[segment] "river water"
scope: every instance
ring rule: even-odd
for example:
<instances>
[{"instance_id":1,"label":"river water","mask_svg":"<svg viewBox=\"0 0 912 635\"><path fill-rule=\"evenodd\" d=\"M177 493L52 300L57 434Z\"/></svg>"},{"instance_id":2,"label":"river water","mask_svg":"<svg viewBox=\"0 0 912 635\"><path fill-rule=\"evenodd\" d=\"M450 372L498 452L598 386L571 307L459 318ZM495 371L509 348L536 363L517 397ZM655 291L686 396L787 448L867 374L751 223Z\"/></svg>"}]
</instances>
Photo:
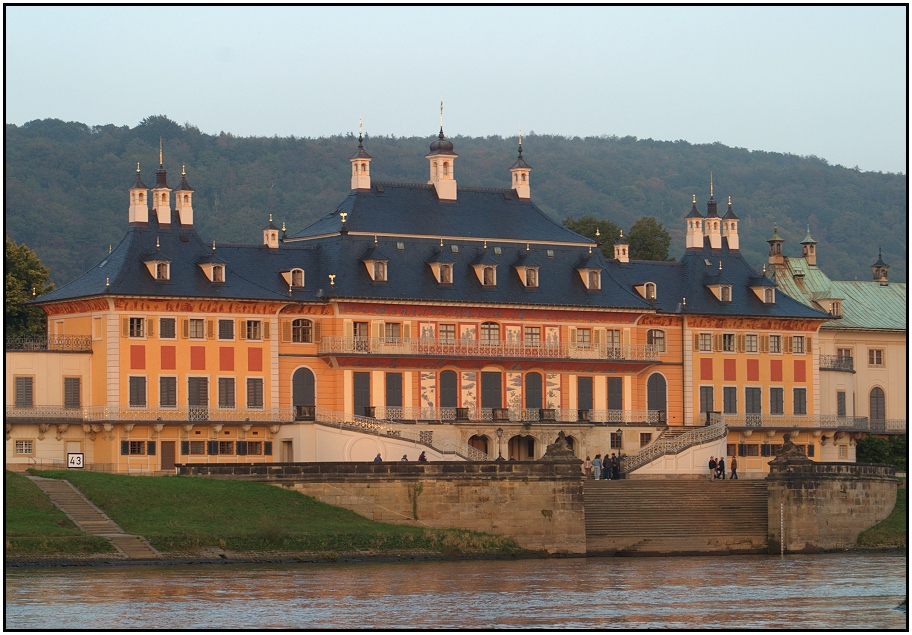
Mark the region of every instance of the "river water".
<instances>
[{"instance_id":1,"label":"river water","mask_svg":"<svg viewBox=\"0 0 912 635\"><path fill-rule=\"evenodd\" d=\"M906 599L907 563L905 554L859 554L648 558L586 558L508 561L353 563L274 565L123 566L26 569L7 569L5 576L5 624L7 629L342 629L451 628L474 629L513 628L836 629L906 629L906 612L894 609Z\"/></svg>"}]
</instances>

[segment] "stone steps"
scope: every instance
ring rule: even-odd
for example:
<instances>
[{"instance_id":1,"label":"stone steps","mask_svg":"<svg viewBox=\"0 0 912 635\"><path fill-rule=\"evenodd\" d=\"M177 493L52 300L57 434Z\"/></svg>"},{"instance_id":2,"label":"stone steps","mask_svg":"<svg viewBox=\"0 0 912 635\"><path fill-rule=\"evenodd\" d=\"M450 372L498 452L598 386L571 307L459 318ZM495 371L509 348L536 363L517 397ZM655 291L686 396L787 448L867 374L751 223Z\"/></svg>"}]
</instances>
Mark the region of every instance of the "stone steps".
<instances>
[{"instance_id":1,"label":"stone steps","mask_svg":"<svg viewBox=\"0 0 912 635\"><path fill-rule=\"evenodd\" d=\"M88 533L108 539L124 558L134 560L154 560L162 558L161 554L150 545L146 539L140 536L127 534L105 514L92 503L68 481L29 476L32 481L50 497L51 501L69 517L79 528Z\"/></svg>"}]
</instances>

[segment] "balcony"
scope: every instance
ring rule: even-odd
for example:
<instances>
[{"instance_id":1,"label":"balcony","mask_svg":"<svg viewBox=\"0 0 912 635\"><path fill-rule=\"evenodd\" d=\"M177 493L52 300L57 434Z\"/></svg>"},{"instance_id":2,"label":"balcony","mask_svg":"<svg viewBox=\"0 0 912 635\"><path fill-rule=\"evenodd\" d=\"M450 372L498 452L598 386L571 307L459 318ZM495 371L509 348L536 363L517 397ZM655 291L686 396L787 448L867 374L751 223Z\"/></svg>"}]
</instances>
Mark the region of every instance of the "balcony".
<instances>
[{"instance_id":1,"label":"balcony","mask_svg":"<svg viewBox=\"0 0 912 635\"><path fill-rule=\"evenodd\" d=\"M748 414L746 415L722 415L722 419L727 427L731 429L804 430L813 430L828 429L889 434L906 434L906 420L870 420L866 417L841 417L834 415L786 415Z\"/></svg>"},{"instance_id":2,"label":"balcony","mask_svg":"<svg viewBox=\"0 0 912 635\"><path fill-rule=\"evenodd\" d=\"M294 418L294 411L291 407L243 410L195 407L185 408L132 408L124 406L98 406L79 408L65 408L61 406L36 406L29 408L18 408L7 404L5 414L7 423L16 420L52 422L60 421L93 423L100 422L180 422L184 423L203 422L249 422L290 423Z\"/></svg>"},{"instance_id":3,"label":"balcony","mask_svg":"<svg viewBox=\"0 0 912 635\"><path fill-rule=\"evenodd\" d=\"M655 345L633 345L611 346L599 343L593 343L586 347L562 343L548 343L536 345L520 342L496 340L484 341L462 339L452 340L426 338L412 339L354 337L322 337L318 347L319 354L328 355L350 354L392 356L453 357L468 357L522 359L645 361L654 362L659 360L659 351Z\"/></svg>"},{"instance_id":4,"label":"balcony","mask_svg":"<svg viewBox=\"0 0 912 635\"><path fill-rule=\"evenodd\" d=\"M543 409L485 408L423 408L379 407L370 408L374 417L381 420L404 421L435 421L453 423L477 423L481 422L504 423L577 423L587 425L603 425L642 423L653 425L663 425L665 412L656 411Z\"/></svg>"},{"instance_id":5,"label":"balcony","mask_svg":"<svg viewBox=\"0 0 912 635\"><path fill-rule=\"evenodd\" d=\"M5 351L11 351L78 352L92 352L92 338L88 335L49 335L45 337L11 337L5 339Z\"/></svg>"},{"instance_id":6,"label":"balcony","mask_svg":"<svg viewBox=\"0 0 912 635\"><path fill-rule=\"evenodd\" d=\"M848 372L854 372L853 359L852 357L848 357L835 355L819 355L819 366L820 370L828 370Z\"/></svg>"}]
</instances>

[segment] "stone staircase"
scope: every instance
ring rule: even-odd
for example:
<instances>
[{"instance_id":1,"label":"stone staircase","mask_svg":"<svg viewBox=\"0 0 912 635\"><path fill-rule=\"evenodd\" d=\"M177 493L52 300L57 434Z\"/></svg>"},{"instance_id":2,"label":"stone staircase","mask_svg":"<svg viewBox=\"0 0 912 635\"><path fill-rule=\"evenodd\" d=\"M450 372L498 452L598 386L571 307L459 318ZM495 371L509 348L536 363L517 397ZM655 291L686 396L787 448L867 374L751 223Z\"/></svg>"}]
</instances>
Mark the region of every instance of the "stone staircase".
<instances>
[{"instance_id":1,"label":"stone staircase","mask_svg":"<svg viewBox=\"0 0 912 635\"><path fill-rule=\"evenodd\" d=\"M720 553L757 553L766 551L768 530L767 485L765 481L751 480L660 480L637 479L614 481L584 481L584 495L587 550L588 555L654 555Z\"/></svg>"},{"instance_id":2,"label":"stone staircase","mask_svg":"<svg viewBox=\"0 0 912 635\"><path fill-rule=\"evenodd\" d=\"M156 560L162 558L161 554L150 545L146 539L140 536L127 534L105 514L92 503L68 481L29 476L32 481L49 496L52 502L60 509L80 528L88 533L107 538L124 558L132 560Z\"/></svg>"}]
</instances>

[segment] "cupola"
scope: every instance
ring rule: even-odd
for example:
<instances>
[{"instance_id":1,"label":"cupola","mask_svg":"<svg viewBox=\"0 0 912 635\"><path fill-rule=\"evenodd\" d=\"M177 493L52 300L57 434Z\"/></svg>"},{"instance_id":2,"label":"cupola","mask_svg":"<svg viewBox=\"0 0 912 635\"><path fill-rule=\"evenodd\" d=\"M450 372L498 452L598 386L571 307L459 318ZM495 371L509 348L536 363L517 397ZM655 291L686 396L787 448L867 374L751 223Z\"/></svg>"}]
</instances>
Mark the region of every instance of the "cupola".
<instances>
[{"instance_id":1,"label":"cupola","mask_svg":"<svg viewBox=\"0 0 912 635\"><path fill-rule=\"evenodd\" d=\"M883 285L888 284L888 269L891 267L885 263L882 258L882 249L879 249L879 256L877 261L871 266L873 273L873 278L875 282L879 282Z\"/></svg>"},{"instance_id":2,"label":"cupola","mask_svg":"<svg viewBox=\"0 0 912 635\"><path fill-rule=\"evenodd\" d=\"M371 186L370 181L370 170L369 165L372 158L363 148L363 139L361 122L359 120L359 143L357 152L353 155L349 159L352 164L351 190L370 190Z\"/></svg>"},{"instance_id":3,"label":"cupola","mask_svg":"<svg viewBox=\"0 0 912 635\"><path fill-rule=\"evenodd\" d=\"M807 228L806 237L801 241L802 249L802 254L809 266L816 266L816 247L817 241L812 238L810 232L808 224Z\"/></svg>"},{"instance_id":4,"label":"cupola","mask_svg":"<svg viewBox=\"0 0 912 635\"><path fill-rule=\"evenodd\" d=\"M618 241L614 242L614 257L618 262L625 263L629 262L629 252L628 254L629 245L628 241L623 236L623 232L621 229Z\"/></svg>"},{"instance_id":5,"label":"cupola","mask_svg":"<svg viewBox=\"0 0 912 635\"><path fill-rule=\"evenodd\" d=\"M732 207L731 198L729 195L728 200L728 206L726 214L722 218L722 237L725 238L729 250L734 251L739 251L739 244L738 225L739 219L734 213Z\"/></svg>"},{"instance_id":6,"label":"cupola","mask_svg":"<svg viewBox=\"0 0 912 635\"><path fill-rule=\"evenodd\" d=\"M130 190L129 223L138 223L147 224L149 211L148 198L148 188L143 182L140 175L140 164L137 162L136 177L135 181Z\"/></svg>"},{"instance_id":7,"label":"cupola","mask_svg":"<svg viewBox=\"0 0 912 635\"><path fill-rule=\"evenodd\" d=\"M458 155L453 151L453 143L445 138L442 124L443 102L441 102L440 117L440 131L437 139L430 144L430 149L426 157L429 161L430 177L428 184L434 185L439 200L457 200L457 185L454 173L454 165L455 159Z\"/></svg>"},{"instance_id":8,"label":"cupola","mask_svg":"<svg viewBox=\"0 0 912 635\"><path fill-rule=\"evenodd\" d=\"M518 158L510 168L512 181L511 186L516 193L519 199L530 199L530 175L531 167L524 160L522 154L522 134L520 130L519 141Z\"/></svg>"},{"instance_id":9,"label":"cupola","mask_svg":"<svg viewBox=\"0 0 912 635\"><path fill-rule=\"evenodd\" d=\"M686 249L697 249L702 250L704 245L703 217L697 209L696 202L696 196L694 193L692 201L692 208L690 212L686 217Z\"/></svg>"},{"instance_id":10,"label":"cupola","mask_svg":"<svg viewBox=\"0 0 912 635\"><path fill-rule=\"evenodd\" d=\"M782 247L783 239L779 236L777 224L774 224L774 231L772 237L766 241L770 244L768 262L772 265L784 265L784 256L782 252Z\"/></svg>"},{"instance_id":11,"label":"cupola","mask_svg":"<svg viewBox=\"0 0 912 635\"><path fill-rule=\"evenodd\" d=\"M277 249L279 246L279 238L278 240L279 228L273 224L272 213L269 216L269 223L266 228L263 229L263 244L267 246L271 249Z\"/></svg>"},{"instance_id":12,"label":"cupola","mask_svg":"<svg viewBox=\"0 0 912 635\"><path fill-rule=\"evenodd\" d=\"M710 198L707 204L707 212L704 223L704 233L709 239L711 250L721 250L721 220L718 215L717 210L717 204L713 195L713 190L712 173L711 175L710 191L711 193Z\"/></svg>"},{"instance_id":13,"label":"cupola","mask_svg":"<svg viewBox=\"0 0 912 635\"><path fill-rule=\"evenodd\" d=\"M182 165L182 180L179 187L175 191L175 200L181 226L193 226L193 216L192 197L194 190L188 183L186 179L186 175L185 166Z\"/></svg>"},{"instance_id":14,"label":"cupola","mask_svg":"<svg viewBox=\"0 0 912 635\"><path fill-rule=\"evenodd\" d=\"M167 174L163 166L163 155L161 139L160 140L160 164L159 169L156 173L156 182L155 186L152 190L153 204L153 209L157 217L159 225L170 225L172 210L170 196L172 189L168 186L166 178Z\"/></svg>"}]
</instances>

